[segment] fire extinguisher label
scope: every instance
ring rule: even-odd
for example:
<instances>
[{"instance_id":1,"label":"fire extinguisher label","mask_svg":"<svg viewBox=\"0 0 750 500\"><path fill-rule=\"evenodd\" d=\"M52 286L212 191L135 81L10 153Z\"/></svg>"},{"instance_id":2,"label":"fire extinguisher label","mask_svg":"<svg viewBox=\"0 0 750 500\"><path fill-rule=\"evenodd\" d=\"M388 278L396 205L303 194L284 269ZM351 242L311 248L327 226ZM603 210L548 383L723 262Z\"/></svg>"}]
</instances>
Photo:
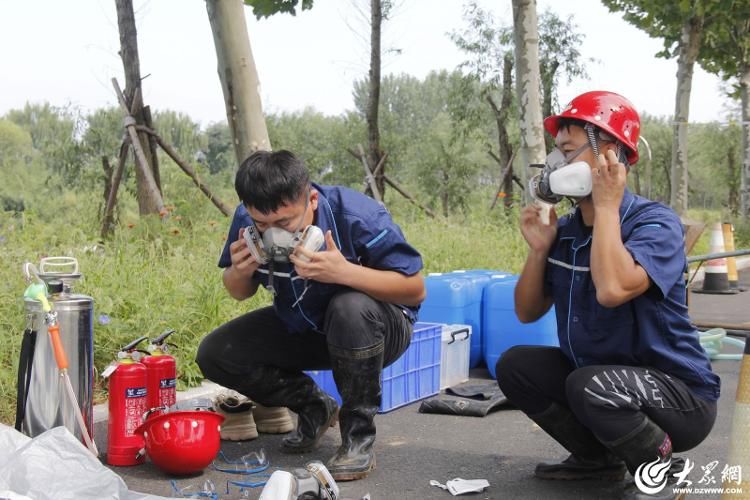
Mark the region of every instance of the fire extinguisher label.
<instances>
[{"instance_id":1,"label":"fire extinguisher label","mask_svg":"<svg viewBox=\"0 0 750 500\"><path fill-rule=\"evenodd\" d=\"M176 401L176 378L168 378L166 379L160 379L160 387L159 394L160 404L168 407L174 405Z\"/></svg>"},{"instance_id":2,"label":"fire extinguisher label","mask_svg":"<svg viewBox=\"0 0 750 500\"><path fill-rule=\"evenodd\" d=\"M147 393L146 387L137 387L133 388L126 388L125 398L138 398L145 397Z\"/></svg>"},{"instance_id":3,"label":"fire extinguisher label","mask_svg":"<svg viewBox=\"0 0 750 500\"><path fill-rule=\"evenodd\" d=\"M160 388L163 389L171 388L176 387L176 379L174 378L169 378L167 379L161 379L160 382Z\"/></svg>"},{"instance_id":4,"label":"fire extinguisher label","mask_svg":"<svg viewBox=\"0 0 750 500\"><path fill-rule=\"evenodd\" d=\"M133 388L126 388L125 409L125 436L133 436L136 428L140 425L142 417L147 409L147 399L146 397L147 391L146 387L137 387Z\"/></svg>"}]
</instances>

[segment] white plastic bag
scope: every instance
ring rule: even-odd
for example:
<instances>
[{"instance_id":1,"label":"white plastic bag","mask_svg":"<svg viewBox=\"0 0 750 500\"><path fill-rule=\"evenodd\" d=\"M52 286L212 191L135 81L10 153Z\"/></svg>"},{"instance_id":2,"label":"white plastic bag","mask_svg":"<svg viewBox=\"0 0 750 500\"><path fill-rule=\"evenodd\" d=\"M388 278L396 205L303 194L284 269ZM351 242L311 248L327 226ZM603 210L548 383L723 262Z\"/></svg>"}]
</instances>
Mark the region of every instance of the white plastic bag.
<instances>
[{"instance_id":1,"label":"white plastic bag","mask_svg":"<svg viewBox=\"0 0 750 500\"><path fill-rule=\"evenodd\" d=\"M57 427L47 431L32 439L23 435L11 427L0 424L0 499L23 500L31 498L35 500L156 500L165 498L129 491L124 481L116 474L107 468L64 427Z\"/></svg>"}]
</instances>

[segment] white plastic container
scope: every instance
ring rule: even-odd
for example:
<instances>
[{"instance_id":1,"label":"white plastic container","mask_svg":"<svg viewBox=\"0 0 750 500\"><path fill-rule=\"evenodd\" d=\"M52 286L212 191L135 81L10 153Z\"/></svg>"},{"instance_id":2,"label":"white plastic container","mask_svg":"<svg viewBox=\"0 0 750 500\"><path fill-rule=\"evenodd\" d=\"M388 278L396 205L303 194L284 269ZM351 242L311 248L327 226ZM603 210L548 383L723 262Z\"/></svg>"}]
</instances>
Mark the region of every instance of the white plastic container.
<instances>
[{"instance_id":1,"label":"white plastic container","mask_svg":"<svg viewBox=\"0 0 750 500\"><path fill-rule=\"evenodd\" d=\"M448 387L451 387L466 381L469 379L469 367L472 326L463 324L452 324L448 325L443 325L442 336L442 346L440 380L440 389L443 390Z\"/></svg>"}]
</instances>

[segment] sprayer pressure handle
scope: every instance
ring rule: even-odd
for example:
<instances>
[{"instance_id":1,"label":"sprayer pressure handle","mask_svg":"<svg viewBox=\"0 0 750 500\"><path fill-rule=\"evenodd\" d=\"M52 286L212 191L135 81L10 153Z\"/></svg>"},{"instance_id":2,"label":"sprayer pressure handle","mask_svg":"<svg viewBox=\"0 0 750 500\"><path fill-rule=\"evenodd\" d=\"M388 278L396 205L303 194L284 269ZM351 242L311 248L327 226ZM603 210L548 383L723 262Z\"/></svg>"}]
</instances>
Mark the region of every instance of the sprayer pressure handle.
<instances>
[{"instance_id":1,"label":"sprayer pressure handle","mask_svg":"<svg viewBox=\"0 0 750 500\"><path fill-rule=\"evenodd\" d=\"M68 360L62 345L60 337L59 327L56 323L48 326L48 330L53 348L55 358L59 369L64 370L68 368Z\"/></svg>"}]
</instances>

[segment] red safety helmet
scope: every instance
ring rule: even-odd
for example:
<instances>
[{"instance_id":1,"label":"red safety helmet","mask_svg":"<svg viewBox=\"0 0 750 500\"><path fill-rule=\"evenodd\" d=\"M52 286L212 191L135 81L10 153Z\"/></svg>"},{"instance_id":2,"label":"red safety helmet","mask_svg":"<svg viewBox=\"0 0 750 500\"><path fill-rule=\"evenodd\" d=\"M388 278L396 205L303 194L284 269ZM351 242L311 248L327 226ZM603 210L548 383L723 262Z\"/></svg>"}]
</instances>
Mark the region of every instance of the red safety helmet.
<instances>
[{"instance_id":1,"label":"red safety helmet","mask_svg":"<svg viewBox=\"0 0 750 500\"><path fill-rule=\"evenodd\" d=\"M636 164L639 157L637 146L640 132L640 118L632 103L621 95L606 91L590 91L575 97L559 114L550 116L544 119L544 128L555 138L559 128L558 122L562 118L569 118L581 120L592 124L614 137L625 145L628 150L627 158L630 165Z\"/></svg>"},{"instance_id":2,"label":"red safety helmet","mask_svg":"<svg viewBox=\"0 0 750 500\"><path fill-rule=\"evenodd\" d=\"M220 425L224 420L224 416L212 411L174 411L150 417L136 429L135 433L143 436L147 453L153 463L166 472L177 475L186 475L201 471L211 463L219 451L220 447Z\"/></svg>"}]
</instances>

